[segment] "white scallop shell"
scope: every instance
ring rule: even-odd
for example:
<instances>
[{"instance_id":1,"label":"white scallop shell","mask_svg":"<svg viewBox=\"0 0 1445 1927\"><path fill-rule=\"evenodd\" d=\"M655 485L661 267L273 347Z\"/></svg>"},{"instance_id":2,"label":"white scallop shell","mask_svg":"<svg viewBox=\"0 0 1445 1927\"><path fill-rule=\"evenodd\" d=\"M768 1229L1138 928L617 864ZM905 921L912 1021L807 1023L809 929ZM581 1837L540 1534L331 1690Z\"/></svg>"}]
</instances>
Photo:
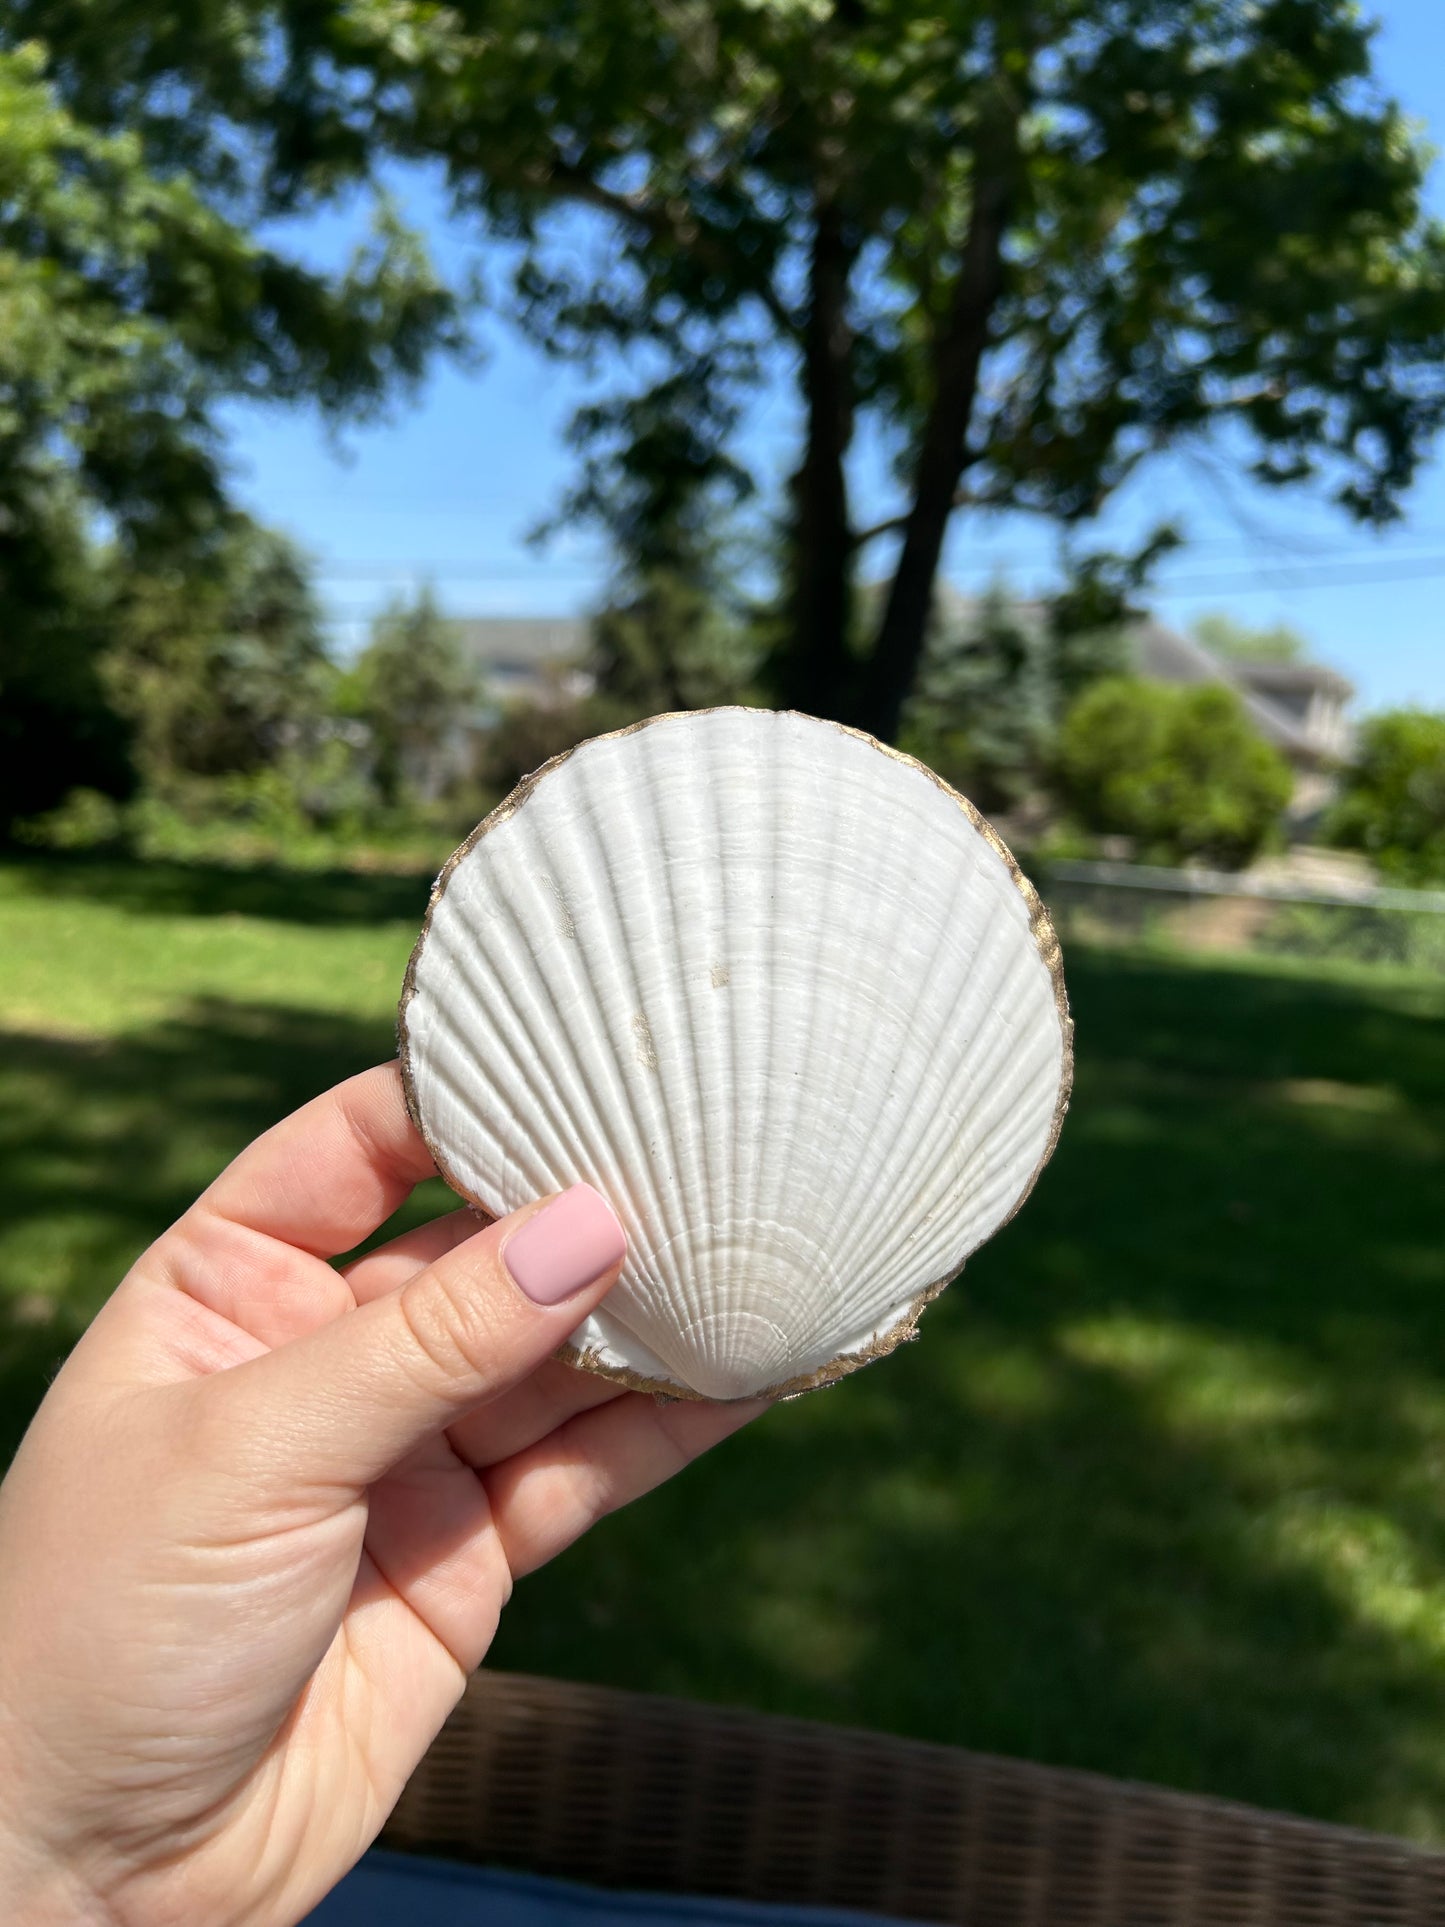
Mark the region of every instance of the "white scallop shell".
<instances>
[{"instance_id":1,"label":"white scallop shell","mask_svg":"<svg viewBox=\"0 0 1445 1927\"><path fill-rule=\"evenodd\" d=\"M446 1177L460 1193L497 1215L583 1179L606 1195L626 1228L630 1252L618 1286L573 1336L574 1361L637 1385L717 1400L807 1389L877 1356L912 1331L920 1307L1018 1207L1052 1148L1067 1100L1072 1042L1053 932L1033 891L977 812L923 767L860 734L793 713L727 709L665 717L585 744L526 781L454 856L439 880L402 1000L401 1049L410 1103Z\"/></svg>"}]
</instances>

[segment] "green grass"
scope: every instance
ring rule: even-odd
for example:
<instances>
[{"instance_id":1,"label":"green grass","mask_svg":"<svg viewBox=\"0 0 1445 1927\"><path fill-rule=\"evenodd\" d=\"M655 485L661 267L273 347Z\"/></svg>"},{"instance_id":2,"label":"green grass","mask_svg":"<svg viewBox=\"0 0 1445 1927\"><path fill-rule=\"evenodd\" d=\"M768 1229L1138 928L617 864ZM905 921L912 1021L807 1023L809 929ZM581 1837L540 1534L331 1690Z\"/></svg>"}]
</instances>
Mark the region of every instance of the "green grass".
<instances>
[{"instance_id":1,"label":"green grass","mask_svg":"<svg viewBox=\"0 0 1445 1927\"><path fill-rule=\"evenodd\" d=\"M1445 983L1401 976L1074 950L1066 960L1080 1037L1077 1097L1058 1154L1026 1210L925 1318L921 1342L833 1390L790 1405L522 1586L496 1649L496 1663L787 1710L1187 1786L1445 1842ZM248 1135L331 1080L388 1053L395 996L427 879L265 875L38 860L0 868L0 1432L12 1442L66 1342L141 1246Z\"/></svg>"}]
</instances>

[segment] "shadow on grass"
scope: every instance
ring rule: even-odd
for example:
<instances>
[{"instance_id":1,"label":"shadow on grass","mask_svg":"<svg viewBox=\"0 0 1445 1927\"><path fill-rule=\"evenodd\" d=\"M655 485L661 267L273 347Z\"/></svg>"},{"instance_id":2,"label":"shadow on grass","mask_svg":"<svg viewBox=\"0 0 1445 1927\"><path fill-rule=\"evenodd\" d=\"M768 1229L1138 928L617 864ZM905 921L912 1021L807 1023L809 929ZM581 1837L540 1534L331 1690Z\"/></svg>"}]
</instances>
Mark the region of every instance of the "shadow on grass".
<instances>
[{"instance_id":1,"label":"shadow on grass","mask_svg":"<svg viewBox=\"0 0 1445 1927\"><path fill-rule=\"evenodd\" d=\"M502 1630L496 1663L732 1700L1227 1794L1285 1808L1445 1839L1445 1285L1441 1205L1445 1168L1445 990L1385 992L1087 954L1070 959L1081 1055L1078 1095L1054 1163L1027 1209L924 1319L921 1342L836 1388L783 1409L527 1582Z\"/></svg>"},{"instance_id":2,"label":"shadow on grass","mask_svg":"<svg viewBox=\"0 0 1445 1927\"><path fill-rule=\"evenodd\" d=\"M24 1295L0 1297L0 1465L8 1465L39 1402L84 1326L64 1305L57 1306L46 1299Z\"/></svg>"},{"instance_id":3,"label":"shadow on grass","mask_svg":"<svg viewBox=\"0 0 1445 1927\"><path fill-rule=\"evenodd\" d=\"M234 867L211 863L139 861L117 856L6 853L6 866L21 888L53 898L78 898L148 915L197 917L239 915L312 925L365 925L402 920L420 924L435 873L432 869L395 873L364 873L338 869L307 871L268 866Z\"/></svg>"},{"instance_id":4,"label":"shadow on grass","mask_svg":"<svg viewBox=\"0 0 1445 1927\"><path fill-rule=\"evenodd\" d=\"M1068 962L1080 1038L1077 1098L1058 1153L1028 1208L925 1318L921 1342L826 1393L785 1407L526 1582L504 1624L495 1663L788 1710L1162 1781L1445 1840L1445 1281L1440 1204L1445 1173L1445 988L1336 984L1219 967L1075 954ZM12 1440L70 1330L224 1159L275 1117L391 1048L386 1026L217 1002L110 1046L4 1039L4 1234L11 1293L50 1289L62 1308L55 1328L0 1319L0 1388Z\"/></svg>"},{"instance_id":5,"label":"shadow on grass","mask_svg":"<svg viewBox=\"0 0 1445 1927\"><path fill-rule=\"evenodd\" d=\"M150 1030L103 1044L12 1034L0 1037L0 1442L12 1447L45 1385L43 1367L97 1309L141 1250L178 1216L225 1163L270 1124L343 1078L393 1055L391 1025L211 999ZM453 1200L439 1183L421 1187L395 1225L419 1221ZM47 1302L54 1308L49 1326L41 1315Z\"/></svg>"}]
</instances>

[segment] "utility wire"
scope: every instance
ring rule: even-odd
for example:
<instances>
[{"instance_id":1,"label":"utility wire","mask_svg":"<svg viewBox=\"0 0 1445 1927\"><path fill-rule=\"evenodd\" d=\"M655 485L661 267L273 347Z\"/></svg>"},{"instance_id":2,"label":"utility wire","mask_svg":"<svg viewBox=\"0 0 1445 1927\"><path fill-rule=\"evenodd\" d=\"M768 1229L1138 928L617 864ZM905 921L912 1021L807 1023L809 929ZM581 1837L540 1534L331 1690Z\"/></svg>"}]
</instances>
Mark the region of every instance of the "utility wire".
<instances>
[{"instance_id":1,"label":"utility wire","mask_svg":"<svg viewBox=\"0 0 1445 1927\"><path fill-rule=\"evenodd\" d=\"M1429 579L1445 574L1445 554L1399 558L1389 563L1368 561L1264 562L1247 571L1212 571L1166 577L1149 588L1152 595L1171 595L1234 591L1267 591L1390 583ZM535 582L542 580L592 581L605 571L605 563L538 566L483 564L431 559L376 563L345 561L319 564L315 572L320 580L334 582L383 583L409 579L431 579L486 583ZM1002 566L1002 558L981 558L978 568Z\"/></svg>"},{"instance_id":2,"label":"utility wire","mask_svg":"<svg viewBox=\"0 0 1445 1927\"><path fill-rule=\"evenodd\" d=\"M1445 575L1445 554L1431 557L1403 558L1387 566L1368 563L1324 562L1312 567L1262 563L1249 573L1203 573L1193 576L1175 577L1150 586L1149 594L1160 596L1214 592L1255 591L1259 592L1327 587L1346 587L1422 580Z\"/></svg>"}]
</instances>

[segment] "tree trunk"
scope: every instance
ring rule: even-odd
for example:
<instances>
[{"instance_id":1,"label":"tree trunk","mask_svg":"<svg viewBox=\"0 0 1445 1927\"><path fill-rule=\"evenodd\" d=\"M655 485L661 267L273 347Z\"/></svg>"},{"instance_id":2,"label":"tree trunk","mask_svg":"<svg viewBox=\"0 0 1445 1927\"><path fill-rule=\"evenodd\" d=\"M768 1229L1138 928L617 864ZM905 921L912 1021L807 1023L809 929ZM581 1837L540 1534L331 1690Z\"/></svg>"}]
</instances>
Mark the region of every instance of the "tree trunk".
<instances>
[{"instance_id":1,"label":"tree trunk","mask_svg":"<svg viewBox=\"0 0 1445 1927\"><path fill-rule=\"evenodd\" d=\"M991 319L1002 287L1002 249L1012 188L1016 125L1014 121L989 173L979 181L949 317L934 354L935 391L923 432L903 546L877 637L860 681L858 699L847 719L885 741L894 739L924 651L935 581L949 519L968 459L967 441Z\"/></svg>"},{"instance_id":2,"label":"tree trunk","mask_svg":"<svg viewBox=\"0 0 1445 1927\"><path fill-rule=\"evenodd\" d=\"M778 683L782 704L818 715L840 715L847 699L846 686L850 665L848 638L853 547L847 490L846 457L853 433L853 334L847 315L848 288L855 255L837 205L826 198L819 203L810 262L809 305L803 339L803 376L807 413L805 457L793 483L792 576L789 634Z\"/></svg>"}]
</instances>

